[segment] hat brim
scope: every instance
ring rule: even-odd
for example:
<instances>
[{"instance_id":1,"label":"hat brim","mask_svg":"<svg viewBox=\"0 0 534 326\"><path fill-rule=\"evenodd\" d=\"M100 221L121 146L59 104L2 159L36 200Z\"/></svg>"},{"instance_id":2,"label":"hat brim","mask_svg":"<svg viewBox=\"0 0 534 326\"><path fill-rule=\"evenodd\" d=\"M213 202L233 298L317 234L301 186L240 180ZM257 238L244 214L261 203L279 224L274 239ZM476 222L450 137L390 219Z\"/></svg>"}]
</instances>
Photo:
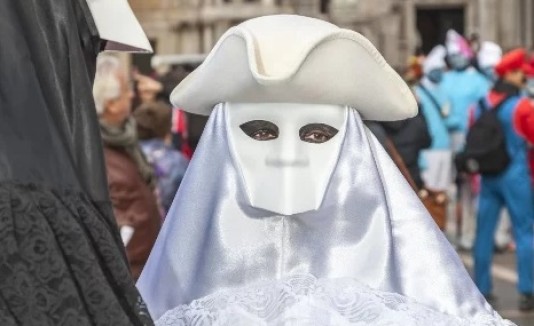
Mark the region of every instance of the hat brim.
<instances>
[{"instance_id":1,"label":"hat brim","mask_svg":"<svg viewBox=\"0 0 534 326\"><path fill-rule=\"evenodd\" d=\"M386 62L370 42L358 33L342 29L321 39L302 55L292 69L286 69L287 73L279 76L272 76L262 73L261 55L254 43L254 38L241 30L235 28L226 33L201 66L194 71L176 87L171 96L173 105L189 112L208 116L215 105L222 102L255 103L291 103L345 105L356 109L364 119L373 120L390 121L410 118L417 114L417 104L411 90L401 78ZM277 53L283 63L284 52Z\"/></svg>"},{"instance_id":2,"label":"hat brim","mask_svg":"<svg viewBox=\"0 0 534 326\"><path fill-rule=\"evenodd\" d=\"M136 18L127 0L93 0L87 2L101 39L108 41L104 50L111 51L138 52L152 52L152 48L149 41L140 24Z\"/></svg>"}]
</instances>

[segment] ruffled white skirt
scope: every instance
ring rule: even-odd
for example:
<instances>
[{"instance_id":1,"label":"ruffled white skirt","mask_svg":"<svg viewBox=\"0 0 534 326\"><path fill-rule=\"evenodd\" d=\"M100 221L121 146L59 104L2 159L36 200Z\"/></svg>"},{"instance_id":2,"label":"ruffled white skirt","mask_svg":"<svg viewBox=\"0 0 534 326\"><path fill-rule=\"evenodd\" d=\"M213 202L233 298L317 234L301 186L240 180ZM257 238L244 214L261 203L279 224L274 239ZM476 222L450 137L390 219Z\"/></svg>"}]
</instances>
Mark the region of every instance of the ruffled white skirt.
<instances>
[{"instance_id":1,"label":"ruffled white skirt","mask_svg":"<svg viewBox=\"0 0 534 326\"><path fill-rule=\"evenodd\" d=\"M317 279L310 275L292 277L282 280L267 282L251 287L222 291L215 293L194 301L188 305L182 305L168 311L156 322L156 326L231 326L331 326L362 326L366 325L381 326L406 325L459 326L506 326L514 324L497 316L490 315L477 317L476 320L459 318L432 309L402 295L375 290L353 279Z\"/></svg>"}]
</instances>

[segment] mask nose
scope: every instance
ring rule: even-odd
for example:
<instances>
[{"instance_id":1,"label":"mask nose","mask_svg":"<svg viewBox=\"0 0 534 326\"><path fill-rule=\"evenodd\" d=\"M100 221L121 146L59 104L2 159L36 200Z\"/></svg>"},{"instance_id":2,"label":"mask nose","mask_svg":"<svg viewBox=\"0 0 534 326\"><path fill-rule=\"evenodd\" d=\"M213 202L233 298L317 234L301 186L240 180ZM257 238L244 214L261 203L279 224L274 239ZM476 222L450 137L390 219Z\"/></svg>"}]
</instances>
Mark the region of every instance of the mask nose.
<instances>
[{"instance_id":1,"label":"mask nose","mask_svg":"<svg viewBox=\"0 0 534 326\"><path fill-rule=\"evenodd\" d=\"M305 167L310 165L309 158L306 152L303 147L300 143L300 139L296 140L292 139L281 139L278 146L266 157L266 165L273 167Z\"/></svg>"}]
</instances>

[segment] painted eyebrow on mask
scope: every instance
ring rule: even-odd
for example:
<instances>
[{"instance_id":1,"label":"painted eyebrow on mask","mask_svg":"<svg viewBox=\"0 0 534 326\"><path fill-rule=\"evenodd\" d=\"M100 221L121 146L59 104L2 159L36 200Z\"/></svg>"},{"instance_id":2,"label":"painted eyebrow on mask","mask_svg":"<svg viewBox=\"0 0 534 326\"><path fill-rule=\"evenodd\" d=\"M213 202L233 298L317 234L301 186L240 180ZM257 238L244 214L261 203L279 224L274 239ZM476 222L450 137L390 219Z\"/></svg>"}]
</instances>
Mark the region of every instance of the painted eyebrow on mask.
<instances>
[{"instance_id":1,"label":"painted eyebrow on mask","mask_svg":"<svg viewBox=\"0 0 534 326\"><path fill-rule=\"evenodd\" d=\"M279 134L279 128L274 123L264 120L253 120L245 123L239 126L242 131L247 135L252 138L259 141L265 141L272 140L278 138Z\"/></svg>"},{"instance_id":2,"label":"painted eyebrow on mask","mask_svg":"<svg viewBox=\"0 0 534 326\"><path fill-rule=\"evenodd\" d=\"M299 136L301 140L305 142L318 144L323 143L328 141L336 135L339 131L339 130L329 125L321 123L312 123L304 126L300 128L299 132Z\"/></svg>"}]
</instances>

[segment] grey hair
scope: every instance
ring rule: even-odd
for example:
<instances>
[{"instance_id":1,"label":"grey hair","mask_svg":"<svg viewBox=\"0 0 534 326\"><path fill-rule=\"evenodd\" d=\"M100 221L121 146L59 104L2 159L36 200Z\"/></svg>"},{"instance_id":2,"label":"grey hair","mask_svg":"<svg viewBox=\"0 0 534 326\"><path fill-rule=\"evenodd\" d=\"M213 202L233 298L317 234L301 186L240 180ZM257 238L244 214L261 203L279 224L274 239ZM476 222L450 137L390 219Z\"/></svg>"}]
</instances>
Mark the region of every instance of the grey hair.
<instances>
[{"instance_id":1,"label":"grey hair","mask_svg":"<svg viewBox=\"0 0 534 326\"><path fill-rule=\"evenodd\" d=\"M96 71L93 87L93 95L95 102L97 114L99 115L104 114L106 102L120 97L121 87L118 77L118 74L121 69L121 64L118 58L110 55L100 55L97 60Z\"/></svg>"}]
</instances>

